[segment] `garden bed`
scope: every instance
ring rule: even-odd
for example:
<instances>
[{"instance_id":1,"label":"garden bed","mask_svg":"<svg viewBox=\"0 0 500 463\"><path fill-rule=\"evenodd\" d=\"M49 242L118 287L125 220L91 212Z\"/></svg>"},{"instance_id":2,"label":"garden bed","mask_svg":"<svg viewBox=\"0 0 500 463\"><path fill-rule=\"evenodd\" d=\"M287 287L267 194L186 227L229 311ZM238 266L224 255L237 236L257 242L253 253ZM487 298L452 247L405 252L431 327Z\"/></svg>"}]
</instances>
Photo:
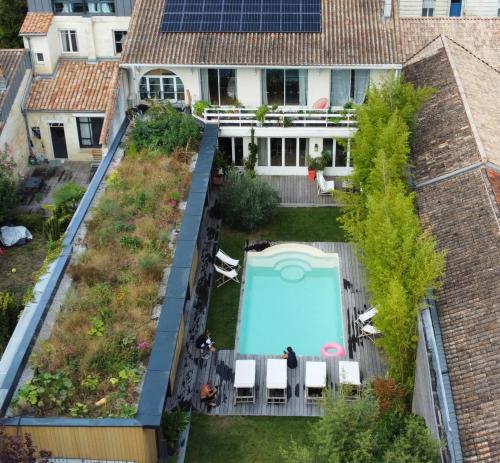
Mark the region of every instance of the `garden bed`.
<instances>
[{"instance_id":1,"label":"garden bed","mask_svg":"<svg viewBox=\"0 0 500 463\"><path fill-rule=\"evenodd\" d=\"M22 412L39 416L111 417L130 417L135 415L142 380L156 329L155 308L160 302L165 289L166 269L170 264L174 249L172 238L180 225L183 215L178 202L186 197L190 182L189 164L194 153L192 149L198 135L198 129L188 117L171 110L162 110L137 125L134 131L134 143L130 143L127 153L115 171L106 179L106 188L92 208L83 245L85 251L79 256L73 256L67 272L73 279L50 337L40 345L30 358L30 365L36 373L33 379L21 387L13 404ZM139 148L135 134L149 125L153 128L160 118L167 132L170 122L181 119L186 133L177 137L182 149L160 147L157 140L149 140L154 149L147 149L147 140L142 138Z\"/></svg>"}]
</instances>

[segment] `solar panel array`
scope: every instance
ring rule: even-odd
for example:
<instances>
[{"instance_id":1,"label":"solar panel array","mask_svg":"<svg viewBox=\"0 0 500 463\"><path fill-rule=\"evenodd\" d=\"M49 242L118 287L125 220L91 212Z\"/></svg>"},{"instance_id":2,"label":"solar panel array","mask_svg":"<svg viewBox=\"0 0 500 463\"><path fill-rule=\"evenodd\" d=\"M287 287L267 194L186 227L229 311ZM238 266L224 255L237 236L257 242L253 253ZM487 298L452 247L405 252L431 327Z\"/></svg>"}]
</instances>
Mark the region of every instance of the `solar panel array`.
<instances>
[{"instance_id":1,"label":"solar panel array","mask_svg":"<svg viewBox=\"0 0 500 463\"><path fill-rule=\"evenodd\" d=\"M321 0L166 0L165 9L162 26L162 32L321 32Z\"/></svg>"}]
</instances>

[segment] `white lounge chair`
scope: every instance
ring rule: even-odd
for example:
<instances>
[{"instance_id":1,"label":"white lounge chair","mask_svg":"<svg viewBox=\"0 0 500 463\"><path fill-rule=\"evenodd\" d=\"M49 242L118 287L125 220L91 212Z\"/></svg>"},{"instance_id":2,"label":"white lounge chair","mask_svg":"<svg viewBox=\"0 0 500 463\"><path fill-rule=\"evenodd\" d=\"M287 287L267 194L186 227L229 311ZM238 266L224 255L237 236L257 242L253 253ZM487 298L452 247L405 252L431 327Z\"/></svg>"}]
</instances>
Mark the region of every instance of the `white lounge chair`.
<instances>
[{"instance_id":1,"label":"white lounge chair","mask_svg":"<svg viewBox=\"0 0 500 463\"><path fill-rule=\"evenodd\" d=\"M268 404L287 404L287 359L267 359L266 383L267 401Z\"/></svg>"},{"instance_id":2,"label":"white lounge chair","mask_svg":"<svg viewBox=\"0 0 500 463\"><path fill-rule=\"evenodd\" d=\"M305 388L305 393L304 398L306 404L313 404L322 398L323 389L326 387L326 362L310 361L306 361Z\"/></svg>"},{"instance_id":3,"label":"white lounge chair","mask_svg":"<svg viewBox=\"0 0 500 463\"><path fill-rule=\"evenodd\" d=\"M318 195L326 195L331 194L332 191L334 191L334 181L332 180L325 180L325 179L322 172L317 172L316 178L318 190Z\"/></svg>"},{"instance_id":4,"label":"white lounge chair","mask_svg":"<svg viewBox=\"0 0 500 463\"><path fill-rule=\"evenodd\" d=\"M358 396L361 388L361 380L360 375L359 362L355 361L339 361L339 387L343 388L348 387Z\"/></svg>"},{"instance_id":5,"label":"white lounge chair","mask_svg":"<svg viewBox=\"0 0 500 463\"><path fill-rule=\"evenodd\" d=\"M215 270L219 275L219 276L216 281L217 285L217 287L219 287L225 284L230 281L233 281L239 283L238 274L237 270L234 269L230 270L225 270L214 264L214 268Z\"/></svg>"},{"instance_id":6,"label":"white lounge chair","mask_svg":"<svg viewBox=\"0 0 500 463\"><path fill-rule=\"evenodd\" d=\"M240 266L239 264L239 260L235 259L232 258L225 253L220 249L217 252L215 257L221 262L223 268L227 270L230 270L234 268L234 269L239 270Z\"/></svg>"},{"instance_id":7,"label":"white lounge chair","mask_svg":"<svg viewBox=\"0 0 500 463\"><path fill-rule=\"evenodd\" d=\"M376 307L372 307L366 311L358 316L357 320L356 318L356 323L360 328L367 323L375 316L377 312L377 308Z\"/></svg>"},{"instance_id":8,"label":"white lounge chair","mask_svg":"<svg viewBox=\"0 0 500 463\"><path fill-rule=\"evenodd\" d=\"M256 360L236 360L235 364L234 397L234 404L243 403L255 403L255 386L256 364Z\"/></svg>"},{"instance_id":9,"label":"white lounge chair","mask_svg":"<svg viewBox=\"0 0 500 463\"><path fill-rule=\"evenodd\" d=\"M374 343L375 339L375 336L381 334L381 331L377 329L377 328L370 324L366 324L361 327L361 332L359 337L366 337L373 341Z\"/></svg>"}]
</instances>

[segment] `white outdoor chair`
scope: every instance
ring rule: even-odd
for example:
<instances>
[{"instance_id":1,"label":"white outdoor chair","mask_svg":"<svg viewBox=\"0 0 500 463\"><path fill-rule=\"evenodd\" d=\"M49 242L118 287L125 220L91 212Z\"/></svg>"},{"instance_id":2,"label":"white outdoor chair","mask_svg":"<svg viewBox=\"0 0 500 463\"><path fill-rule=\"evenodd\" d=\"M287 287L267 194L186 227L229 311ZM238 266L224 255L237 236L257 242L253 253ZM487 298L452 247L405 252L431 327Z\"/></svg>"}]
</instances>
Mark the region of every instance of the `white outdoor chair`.
<instances>
[{"instance_id":1,"label":"white outdoor chair","mask_svg":"<svg viewBox=\"0 0 500 463\"><path fill-rule=\"evenodd\" d=\"M354 391L357 397L359 395L361 387L361 379L360 375L359 362L355 361L339 361L339 382L338 384L340 388L347 387L351 388L351 391Z\"/></svg>"},{"instance_id":2,"label":"white outdoor chair","mask_svg":"<svg viewBox=\"0 0 500 463\"><path fill-rule=\"evenodd\" d=\"M267 359L266 386L267 404L287 404L287 359Z\"/></svg>"},{"instance_id":3,"label":"white outdoor chair","mask_svg":"<svg viewBox=\"0 0 500 463\"><path fill-rule=\"evenodd\" d=\"M326 386L326 362L310 361L306 361L305 388L305 393L304 398L306 404L313 404L322 398L323 391Z\"/></svg>"},{"instance_id":4,"label":"white outdoor chair","mask_svg":"<svg viewBox=\"0 0 500 463\"><path fill-rule=\"evenodd\" d=\"M377 312L377 308L376 307L372 307L360 315L359 315L355 322L361 328L367 323L375 316Z\"/></svg>"},{"instance_id":5,"label":"white outdoor chair","mask_svg":"<svg viewBox=\"0 0 500 463\"><path fill-rule=\"evenodd\" d=\"M377 329L377 328L370 324L366 324L361 327L361 332L359 337L365 337L369 338L372 342L374 342L376 336L381 334L381 331Z\"/></svg>"},{"instance_id":6,"label":"white outdoor chair","mask_svg":"<svg viewBox=\"0 0 500 463\"><path fill-rule=\"evenodd\" d=\"M325 179L322 172L317 172L316 177L317 184L318 190L318 195L326 195L331 194L332 191L334 191L334 185L335 185L333 180L325 180Z\"/></svg>"},{"instance_id":7,"label":"white outdoor chair","mask_svg":"<svg viewBox=\"0 0 500 463\"><path fill-rule=\"evenodd\" d=\"M255 387L256 365L256 360L236 360L235 364L234 397L234 404L243 403L255 403Z\"/></svg>"},{"instance_id":8,"label":"white outdoor chair","mask_svg":"<svg viewBox=\"0 0 500 463\"><path fill-rule=\"evenodd\" d=\"M234 268L234 269L238 270L240 269L239 260L235 259L232 258L225 253L220 249L217 252L215 257L221 262L222 266L225 270L230 270Z\"/></svg>"},{"instance_id":9,"label":"white outdoor chair","mask_svg":"<svg viewBox=\"0 0 500 463\"><path fill-rule=\"evenodd\" d=\"M234 269L230 270L225 270L214 264L214 268L215 270L219 275L216 281L217 285L217 287L219 287L225 284L230 281L233 281L237 283L240 283L237 270Z\"/></svg>"}]
</instances>

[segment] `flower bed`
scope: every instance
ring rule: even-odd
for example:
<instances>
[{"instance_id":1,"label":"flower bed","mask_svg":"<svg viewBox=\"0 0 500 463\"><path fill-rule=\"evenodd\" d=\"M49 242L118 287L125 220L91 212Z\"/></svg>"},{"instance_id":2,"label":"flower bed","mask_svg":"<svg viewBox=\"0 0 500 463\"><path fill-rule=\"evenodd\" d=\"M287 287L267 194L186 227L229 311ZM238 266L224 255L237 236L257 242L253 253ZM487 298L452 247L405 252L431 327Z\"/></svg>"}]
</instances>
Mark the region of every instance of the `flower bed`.
<instances>
[{"instance_id":1,"label":"flower bed","mask_svg":"<svg viewBox=\"0 0 500 463\"><path fill-rule=\"evenodd\" d=\"M152 319L153 308L161 301L159 291L165 268L171 261L173 251L169 245L173 231L180 223L183 214L172 199L185 198L190 182L189 162L194 152L185 149L176 151L170 155L163 155L156 150L153 155L147 150L130 149L116 170L108 179L105 192L95 206L87 226L86 242L87 251L69 266L73 282L51 335L31 357L31 365L36 371L35 377L21 388L14 404L22 411L44 416L51 415L129 417L135 414L140 385L155 333L155 323ZM170 113L160 116L175 118L188 116Z\"/></svg>"}]
</instances>

